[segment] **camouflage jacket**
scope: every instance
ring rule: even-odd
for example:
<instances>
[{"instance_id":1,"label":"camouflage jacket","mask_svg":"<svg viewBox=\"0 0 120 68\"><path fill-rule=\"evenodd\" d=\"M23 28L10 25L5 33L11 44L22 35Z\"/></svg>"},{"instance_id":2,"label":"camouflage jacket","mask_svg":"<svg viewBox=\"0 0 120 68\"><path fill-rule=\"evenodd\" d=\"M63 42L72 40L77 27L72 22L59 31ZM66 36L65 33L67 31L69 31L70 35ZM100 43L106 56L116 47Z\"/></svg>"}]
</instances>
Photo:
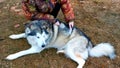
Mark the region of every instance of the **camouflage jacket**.
<instances>
[{"instance_id":1,"label":"camouflage jacket","mask_svg":"<svg viewBox=\"0 0 120 68\"><path fill-rule=\"evenodd\" d=\"M24 14L26 17L27 18L30 20L43 19L41 18L45 19L43 18L48 19L53 19L57 16L52 15L55 13L53 12L55 9L60 10L56 8L55 8L57 4L61 4L59 6L61 9L64 15L66 22L72 21L74 19L74 15L73 8L72 8L69 0L23 0L22 3L22 8L24 12ZM55 12L57 12L56 10Z\"/></svg>"}]
</instances>

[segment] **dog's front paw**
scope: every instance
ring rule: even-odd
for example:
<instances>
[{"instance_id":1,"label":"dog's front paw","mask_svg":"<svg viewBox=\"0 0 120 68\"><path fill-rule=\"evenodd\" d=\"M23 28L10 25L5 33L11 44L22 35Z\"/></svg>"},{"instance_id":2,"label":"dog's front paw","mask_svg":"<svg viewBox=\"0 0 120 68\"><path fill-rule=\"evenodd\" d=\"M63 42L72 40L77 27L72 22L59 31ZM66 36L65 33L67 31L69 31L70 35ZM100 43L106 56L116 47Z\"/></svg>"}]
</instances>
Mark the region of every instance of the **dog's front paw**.
<instances>
[{"instance_id":1,"label":"dog's front paw","mask_svg":"<svg viewBox=\"0 0 120 68\"><path fill-rule=\"evenodd\" d=\"M12 35L10 35L9 38L14 39L18 39L18 36L14 34Z\"/></svg>"},{"instance_id":2,"label":"dog's front paw","mask_svg":"<svg viewBox=\"0 0 120 68\"><path fill-rule=\"evenodd\" d=\"M9 60L13 60L17 58L14 54L12 54L8 56L4 59Z\"/></svg>"}]
</instances>

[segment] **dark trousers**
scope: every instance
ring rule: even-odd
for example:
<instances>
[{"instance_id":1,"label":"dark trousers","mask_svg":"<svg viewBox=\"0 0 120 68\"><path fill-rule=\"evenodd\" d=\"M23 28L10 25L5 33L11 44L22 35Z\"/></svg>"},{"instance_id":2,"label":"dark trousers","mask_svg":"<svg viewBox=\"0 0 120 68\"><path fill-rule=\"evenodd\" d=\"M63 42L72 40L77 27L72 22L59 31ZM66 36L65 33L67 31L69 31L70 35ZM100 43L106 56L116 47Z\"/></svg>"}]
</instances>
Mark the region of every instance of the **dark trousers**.
<instances>
[{"instance_id":1,"label":"dark trousers","mask_svg":"<svg viewBox=\"0 0 120 68\"><path fill-rule=\"evenodd\" d=\"M53 18L56 18L58 14L58 13L60 10L61 5L58 3L55 5L55 7L51 13L49 13L55 17Z\"/></svg>"}]
</instances>

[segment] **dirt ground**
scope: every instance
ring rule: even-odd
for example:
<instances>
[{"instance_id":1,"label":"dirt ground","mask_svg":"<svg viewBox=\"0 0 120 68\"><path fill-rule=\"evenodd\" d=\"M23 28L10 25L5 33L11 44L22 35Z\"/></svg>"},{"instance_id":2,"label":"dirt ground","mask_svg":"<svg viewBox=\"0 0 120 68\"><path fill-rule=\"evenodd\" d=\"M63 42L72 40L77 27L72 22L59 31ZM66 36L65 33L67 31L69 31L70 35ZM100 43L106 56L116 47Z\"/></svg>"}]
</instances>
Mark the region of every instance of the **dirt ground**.
<instances>
[{"instance_id":1,"label":"dirt ground","mask_svg":"<svg viewBox=\"0 0 120 68\"><path fill-rule=\"evenodd\" d=\"M114 60L110 60L108 57L104 57L96 58L89 57L85 64L84 68L120 68L120 26L120 0L71 0L71 2L73 6L76 18L75 19L75 25L85 32L91 39L94 44L97 44L103 42L108 42L112 44L115 48L115 49L117 56ZM12 61L8 61L4 59L7 55L17 52L22 50L27 49L30 47L26 40L26 39L13 40L9 39L8 35L20 33L24 31L24 23L28 22L22 14L21 11L21 0L0 0L0 68L76 68L77 64L68 58L63 54L56 54L56 49L48 49L43 51L39 54L34 54L25 56ZM58 16L61 20L64 20L62 13L60 12ZM17 8L16 10L14 9Z\"/></svg>"}]
</instances>

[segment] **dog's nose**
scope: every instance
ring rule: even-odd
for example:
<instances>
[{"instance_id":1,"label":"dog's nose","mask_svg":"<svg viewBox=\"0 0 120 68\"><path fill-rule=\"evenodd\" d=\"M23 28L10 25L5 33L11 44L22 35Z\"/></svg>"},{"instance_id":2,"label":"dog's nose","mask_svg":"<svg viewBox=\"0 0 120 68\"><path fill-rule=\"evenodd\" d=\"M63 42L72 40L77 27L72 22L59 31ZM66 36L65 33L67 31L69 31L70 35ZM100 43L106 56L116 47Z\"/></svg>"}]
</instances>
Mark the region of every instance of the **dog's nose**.
<instances>
[{"instance_id":1,"label":"dog's nose","mask_svg":"<svg viewBox=\"0 0 120 68\"><path fill-rule=\"evenodd\" d=\"M43 47L45 47L44 43L42 46Z\"/></svg>"}]
</instances>

